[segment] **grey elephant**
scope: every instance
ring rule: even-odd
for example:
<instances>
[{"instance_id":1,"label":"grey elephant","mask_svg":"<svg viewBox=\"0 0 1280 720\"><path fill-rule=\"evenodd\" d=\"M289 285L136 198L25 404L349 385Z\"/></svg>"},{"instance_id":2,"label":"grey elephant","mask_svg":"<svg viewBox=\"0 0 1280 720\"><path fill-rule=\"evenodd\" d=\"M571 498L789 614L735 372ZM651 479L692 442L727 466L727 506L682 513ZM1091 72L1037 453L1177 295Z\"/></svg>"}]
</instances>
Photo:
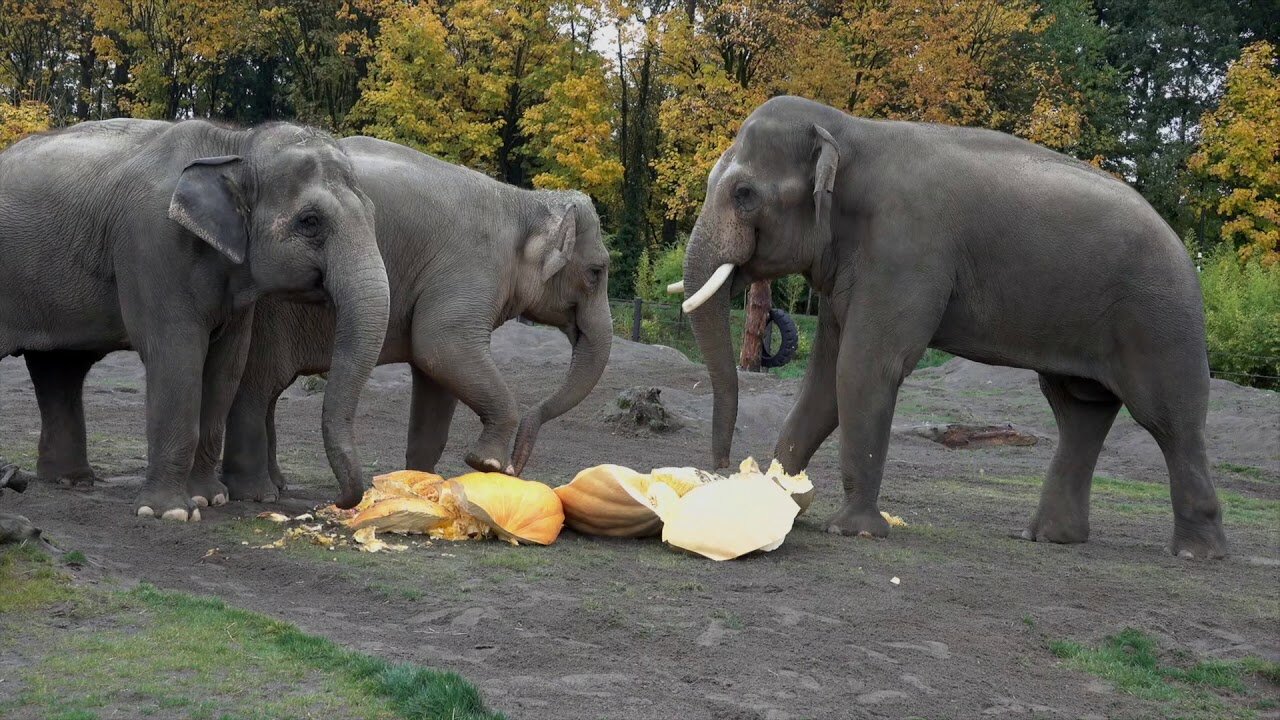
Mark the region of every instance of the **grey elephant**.
<instances>
[{"instance_id":1,"label":"grey elephant","mask_svg":"<svg viewBox=\"0 0 1280 720\"><path fill-rule=\"evenodd\" d=\"M338 505L353 506L362 496L363 481L351 430L359 395L381 349L388 313L388 283L375 238L372 204L355 183L351 162L336 141L324 133L288 124L272 124L249 130L225 128L197 120L177 123L124 119L81 123L69 129L23 139L0 155L0 354L25 354L43 417L38 475L93 480L86 458L82 387L89 367L110 350L136 349L146 366L148 466L137 501L137 514L178 520L199 519L198 506L226 502L226 489L216 476L222 428L247 355L255 300L270 293L336 305L336 337L323 421L327 455L342 485Z\"/></svg>"},{"instance_id":2,"label":"grey elephant","mask_svg":"<svg viewBox=\"0 0 1280 720\"><path fill-rule=\"evenodd\" d=\"M709 175L706 198L689 242L684 268L685 305L711 377L714 394L712 452L716 466L728 464L739 390L729 332L730 295L752 281L802 273L822 296L819 327L799 396L780 433L774 453L789 473L803 469L823 440L839 427L844 506L828 521L831 533L885 536L889 529L877 506L898 387L929 346L980 362L1034 369L1061 433L1036 510L1022 538L1067 543L1088 540L1091 478L1102 444L1122 403L1159 444L1167 461L1174 513L1173 554L1183 557L1222 557L1226 551L1220 505L1208 471L1204 435L1209 382L1202 300L1195 270L1175 233L1134 189L1089 165L999 132L926 124L858 119L809 100L780 96L755 109Z\"/></svg>"},{"instance_id":3,"label":"grey elephant","mask_svg":"<svg viewBox=\"0 0 1280 720\"><path fill-rule=\"evenodd\" d=\"M477 470L519 474L531 454L540 425L572 409L593 389L607 363L613 336L607 290L609 258L591 201L581 193L522 190L397 144L366 137L342 139L362 188L375 200L379 244L390 278L391 314L379 364L410 362L413 383L406 467L433 472L444 448L458 399L478 413L484 428L465 458ZM277 397L300 374L326 370L333 340L333 314L323 308L266 298L258 304L247 366L228 420L222 475L233 499L274 500L285 483L275 458L274 414ZM520 418L518 404L489 353L492 329L517 315L559 327L574 347L567 377L557 391Z\"/></svg>"}]
</instances>

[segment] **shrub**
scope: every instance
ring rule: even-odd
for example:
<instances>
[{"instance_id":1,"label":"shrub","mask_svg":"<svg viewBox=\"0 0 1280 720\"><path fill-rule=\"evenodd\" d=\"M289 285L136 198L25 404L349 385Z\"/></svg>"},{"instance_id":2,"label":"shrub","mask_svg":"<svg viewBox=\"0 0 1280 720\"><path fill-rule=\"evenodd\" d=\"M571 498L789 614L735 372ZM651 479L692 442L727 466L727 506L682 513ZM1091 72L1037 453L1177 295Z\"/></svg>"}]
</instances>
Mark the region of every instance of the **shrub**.
<instances>
[{"instance_id":1,"label":"shrub","mask_svg":"<svg viewBox=\"0 0 1280 720\"><path fill-rule=\"evenodd\" d=\"M1205 302L1207 339L1210 364L1215 374L1232 381L1261 387L1280 388L1280 320L1280 264L1264 267L1257 259L1241 263L1233 249L1224 245L1200 261L1200 279Z\"/></svg>"}]
</instances>

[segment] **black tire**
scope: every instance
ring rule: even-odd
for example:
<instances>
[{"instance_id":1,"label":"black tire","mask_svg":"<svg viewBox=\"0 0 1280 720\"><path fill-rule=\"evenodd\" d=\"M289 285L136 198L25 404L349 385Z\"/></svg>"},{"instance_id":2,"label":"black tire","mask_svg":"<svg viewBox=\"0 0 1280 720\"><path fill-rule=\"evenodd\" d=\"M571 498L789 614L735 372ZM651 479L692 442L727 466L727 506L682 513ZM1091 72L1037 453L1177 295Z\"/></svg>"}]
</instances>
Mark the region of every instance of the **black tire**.
<instances>
[{"instance_id":1,"label":"black tire","mask_svg":"<svg viewBox=\"0 0 1280 720\"><path fill-rule=\"evenodd\" d=\"M772 308L765 326L761 342L761 366L765 368L776 368L784 366L793 360L798 349L799 341L797 326L788 313L779 308ZM773 334L772 326L777 326L781 339L780 345L775 355L770 345Z\"/></svg>"}]
</instances>

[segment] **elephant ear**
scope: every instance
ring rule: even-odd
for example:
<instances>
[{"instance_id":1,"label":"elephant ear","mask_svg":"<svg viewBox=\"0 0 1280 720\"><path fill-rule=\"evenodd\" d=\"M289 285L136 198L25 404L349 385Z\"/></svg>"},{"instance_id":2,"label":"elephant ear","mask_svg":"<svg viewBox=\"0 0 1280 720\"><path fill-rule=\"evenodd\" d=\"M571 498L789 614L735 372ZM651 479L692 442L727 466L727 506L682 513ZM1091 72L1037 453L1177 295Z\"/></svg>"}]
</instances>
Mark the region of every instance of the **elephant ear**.
<instances>
[{"instance_id":1,"label":"elephant ear","mask_svg":"<svg viewBox=\"0 0 1280 720\"><path fill-rule=\"evenodd\" d=\"M545 229L530 240L526 253L534 262L541 261L541 275L544 283L566 266L573 253L576 240L576 206L570 202L562 211L551 210L551 217Z\"/></svg>"},{"instance_id":2,"label":"elephant ear","mask_svg":"<svg viewBox=\"0 0 1280 720\"><path fill-rule=\"evenodd\" d=\"M230 172L242 159L238 156L220 156L196 159L184 168L173 193L168 216L218 250L235 264L244 262L248 241L247 232L248 209L241 188Z\"/></svg>"},{"instance_id":3,"label":"elephant ear","mask_svg":"<svg viewBox=\"0 0 1280 720\"><path fill-rule=\"evenodd\" d=\"M839 161L839 149L832 135L824 128L815 124L814 128L816 135L815 150L817 154L814 175L815 179L813 193L815 208L815 221L819 228L829 228L831 205L835 177Z\"/></svg>"}]
</instances>

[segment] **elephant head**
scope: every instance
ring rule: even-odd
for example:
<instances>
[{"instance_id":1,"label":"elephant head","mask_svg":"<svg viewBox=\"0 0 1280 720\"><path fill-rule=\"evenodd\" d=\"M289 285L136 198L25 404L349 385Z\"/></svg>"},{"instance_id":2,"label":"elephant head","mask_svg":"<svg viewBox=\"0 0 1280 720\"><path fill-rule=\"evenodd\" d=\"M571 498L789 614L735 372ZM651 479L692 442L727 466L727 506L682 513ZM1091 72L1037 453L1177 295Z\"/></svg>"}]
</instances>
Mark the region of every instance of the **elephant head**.
<instances>
[{"instance_id":1,"label":"elephant head","mask_svg":"<svg viewBox=\"0 0 1280 720\"><path fill-rule=\"evenodd\" d=\"M272 124L250 131L238 154L197 159L182 170L171 199L168 216L216 249L231 266L232 288L238 302L248 302L263 294L274 293L312 302L329 301L336 307L337 323L331 368L323 406L323 436L328 460L340 484L339 507L352 507L360 500L364 485L353 437L353 421L360 393L381 351L389 314L388 279L375 237L373 204L358 186L348 156L328 134L287 124Z\"/></svg>"},{"instance_id":2,"label":"elephant head","mask_svg":"<svg viewBox=\"0 0 1280 720\"><path fill-rule=\"evenodd\" d=\"M532 299L521 314L532 320L560 328L572 345L572 358L566 379L558 390L529 411L522 419L513 450L513 466L517 474L521 473L532 451L541 425L573 408L587 396L601 377L610 354L613 331L608 295L609 255L601 237L598 217L590 200L579 192L549 194L550 202L540 202L533 225L535 230L526 241L521 257L517 293Z\"/></svg>"},{"instance_id":3,"label":"elephant head","mask_svg":"<svg viewBox=\"0 0 1280 720\"><path fill-rule=\"evenodd\" d=\"M841 167L839 133L843 116L833 109L796 98L774 98L751 113L731 146L723 153L709 176L705 200L688 243L684 266L685 307L711 378L713 391L712 453L715 467L728 467L738 401L738 381L729 325L730 296L753 281L803 273L821 289L821 273L829 271L832 248L831 217L836 179Z\"/></svg>"}]
</instances>

